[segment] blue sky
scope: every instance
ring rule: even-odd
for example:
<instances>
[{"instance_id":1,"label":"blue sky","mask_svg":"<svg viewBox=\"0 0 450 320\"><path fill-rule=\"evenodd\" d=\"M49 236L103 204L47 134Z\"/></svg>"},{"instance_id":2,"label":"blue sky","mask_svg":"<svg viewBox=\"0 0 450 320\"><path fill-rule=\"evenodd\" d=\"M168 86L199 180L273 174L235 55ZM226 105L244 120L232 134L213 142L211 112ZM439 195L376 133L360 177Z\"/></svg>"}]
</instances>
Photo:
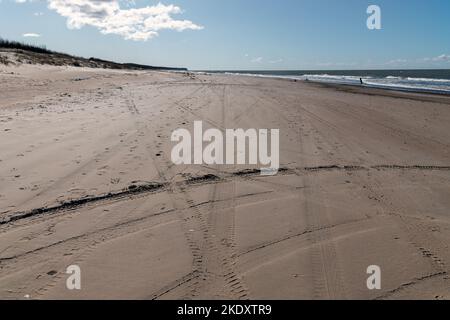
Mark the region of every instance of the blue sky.
<instances>
[{"instance_id":1,"label":"blue sky","mask_svg":"<svg viewBox=\"0 0 450 320\"><path fill-rule=\"evenodd\" d=\"M247 69L252 70L275 69L337 69L450 68L450 1L444 0L257 0L163 0L159 6L159 1L136 0L0 0L0 37L44 45L52 49L86 57L92 56L119 61L169 66L183 66L193 69ZM370 4L379 5L382 13L382 30L369 30L366 26L367 15L366 10Z\"/></svg>"}]
</instances>

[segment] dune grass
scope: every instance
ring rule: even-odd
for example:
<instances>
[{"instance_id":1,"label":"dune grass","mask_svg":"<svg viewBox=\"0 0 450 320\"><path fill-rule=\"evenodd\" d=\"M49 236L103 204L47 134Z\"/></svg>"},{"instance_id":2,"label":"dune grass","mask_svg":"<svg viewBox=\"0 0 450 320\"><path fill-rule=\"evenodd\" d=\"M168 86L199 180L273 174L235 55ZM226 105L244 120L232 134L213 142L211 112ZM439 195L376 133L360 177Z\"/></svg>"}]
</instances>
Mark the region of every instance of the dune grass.
<instances>
[{"instance_id":1,"label":"dune grass","mask_svg":"<svg viewBox=\"0 0 450 320\"><path fill-rule=\"evenodd\" d=\"M16 41L11 41L0 38L0 48L15 49L17 49L29 51L37 53L52 54L57 53L55 52L47 49L45 45L38 46Z\"/></svg>"},{"instance_id":2,"label":"dune grass","mask_svg":"<svg viewBox=\"0 0 450 320\"><path fill-rule=\"evenodd\" d=\"M0 49L5 49L15 51L18 58L18 62L20 63L24 62L36 64L42 64L66 66L101 68L116 69L139 70L181 70L185 71L188 69L182 68L159 67L130 63L118 63L92 57L88 59L54 51L48 49L43 45L33 45L22 42L6 40L0 37ZM0 55L0 64L7 64L11 62L5 57Z\"/></svg>"}]
</instances>

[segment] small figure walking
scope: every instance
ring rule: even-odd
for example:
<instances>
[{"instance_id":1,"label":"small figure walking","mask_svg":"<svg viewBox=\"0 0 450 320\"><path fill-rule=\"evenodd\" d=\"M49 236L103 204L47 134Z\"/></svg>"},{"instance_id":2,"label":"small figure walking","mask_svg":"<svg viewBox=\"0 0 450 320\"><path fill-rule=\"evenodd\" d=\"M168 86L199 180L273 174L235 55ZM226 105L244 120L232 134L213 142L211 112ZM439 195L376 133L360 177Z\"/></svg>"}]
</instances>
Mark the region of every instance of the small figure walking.
<instances>
[{"instance_id":1,"label":"small figure walking","mask_svg":"<svg viewBox=\"0 0 450 320\"><path fill-rule=\"evenodd\" d=\"M360 84L363 85L364 84L362 78L360 78Z\"/></svg>"}]
</instances>

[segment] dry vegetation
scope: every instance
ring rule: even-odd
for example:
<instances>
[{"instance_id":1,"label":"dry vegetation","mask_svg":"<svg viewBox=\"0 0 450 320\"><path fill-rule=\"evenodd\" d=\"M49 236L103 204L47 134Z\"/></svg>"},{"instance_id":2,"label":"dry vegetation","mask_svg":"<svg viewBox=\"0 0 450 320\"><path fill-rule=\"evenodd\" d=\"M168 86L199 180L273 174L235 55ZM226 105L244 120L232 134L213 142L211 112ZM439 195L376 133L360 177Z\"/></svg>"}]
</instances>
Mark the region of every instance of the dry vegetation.
<instances>
[{"instance_id":1,"label":"dry vegetation","mask_svg":"<svg viewBox=\"0 0 450 320\"><path fill-rule=\"evenodd\" d=\"M4 56L0 54L0 64L7 65L10 63L10 62L7 56Z\"/></svg>"},{"instance_id":2,"label":"dry vegetation","mask_svg":"<svg viewBox=\"0 0 450 320\"><path fill-rule=\"evenodd\" d=\"M0 38L0 51L10 56L14 56L14 62L21 64L41 64L59 66L87 67L92 68L119 69L142 70L187 70L176 68L158 67L128 63L123 64L94 58L87 59L49 50L44 46L36 46L18 42L4 40ZM14 63L8 57L0 54L0 64Z\"/></svg>"}]
</instances>

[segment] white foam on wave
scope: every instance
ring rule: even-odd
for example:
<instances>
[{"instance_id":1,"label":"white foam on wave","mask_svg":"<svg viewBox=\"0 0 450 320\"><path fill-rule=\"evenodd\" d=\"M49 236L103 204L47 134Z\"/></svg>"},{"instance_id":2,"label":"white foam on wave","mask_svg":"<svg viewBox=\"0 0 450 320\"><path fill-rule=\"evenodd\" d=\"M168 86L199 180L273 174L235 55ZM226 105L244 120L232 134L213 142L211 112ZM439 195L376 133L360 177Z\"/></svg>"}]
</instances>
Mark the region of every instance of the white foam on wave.
<instances>
[{"instance_id":1,"label":"white foam on wave","mask_svg":"<svg viewBox=\"0 0 450 320\"><path fill-rule=\"evenodd\" d=\"M364 83L372 87L383 88L403 90L420 91L429 92L450 93L450 82L448 86L438 86L430 84L425 85L414 82L396 82L374 81L367 81Z\"/></svg>"},{"instance_id":2,"label":"white foam on wave","mask_svg":"<svg viewBox=\"0 0 450 320\"><path fill-rule=\"evenodd\" d=\"M423 78L417 78L407 77L409 78L405 78L410 81L427 82L432 82L445 83L450 85L450 80L446 79L441 79Z\"/></svg>"},{"instance_id":3,"label":"white foam on wave","mask_svg":"<svg viewBox=\"0 0 450 320\"><path fill-rule=\"evenodd\" d=\"M319 82L341 84L360 85L360 80L361 78L366 86L390 89L409 90L429 92L450 93L450 80L444 79L420 78L407 77L389 76L383 77L363 76L341 75L319 74L305 74L297 76L289 75L274 75L266 74L246 73L226 72L225 74L240 76L246 76L266 78L291 79L294 80L305 80Z\"/></svg>"}]
</instances>

